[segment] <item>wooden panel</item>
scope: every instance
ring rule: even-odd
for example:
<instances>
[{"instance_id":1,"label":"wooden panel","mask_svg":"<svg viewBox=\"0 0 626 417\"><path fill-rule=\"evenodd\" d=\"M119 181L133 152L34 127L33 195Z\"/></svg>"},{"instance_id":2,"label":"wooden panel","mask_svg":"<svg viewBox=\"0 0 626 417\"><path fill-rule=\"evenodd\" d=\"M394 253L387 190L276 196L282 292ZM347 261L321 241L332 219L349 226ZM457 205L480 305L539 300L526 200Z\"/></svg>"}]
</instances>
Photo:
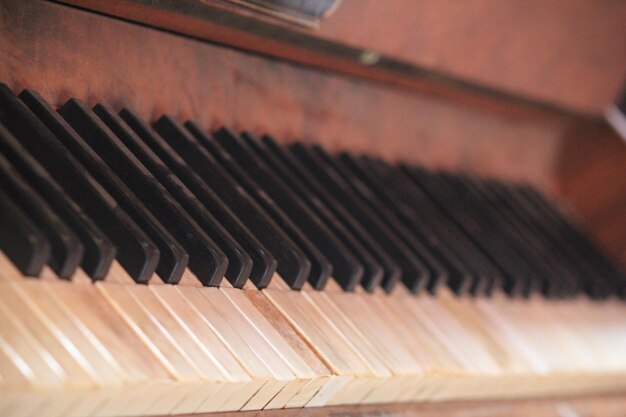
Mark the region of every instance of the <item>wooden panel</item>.
<instances>
[{"instance_id":1,"label":"wooden panel","mask_svg":"<svg viewBox=\"0 0 626 417\"><path fill-rule=\"evenodd\" d=\"M449 83L462 90L475 88L464 81L493 89L488 93L505 92L590 114L600 114L614 98L623 81L626 70L626 3L608 0L566 0L511 2L484 0L468 2L430 0L417 2L412 0L345 0L334 15L323 22L318 31L311 31L269 18L220 0L163 0L156 2L141 0L119 0L104 2L93 0L64 0L73 4L180 33L295 62L379 81L417 91L433 88L425 80L435 85Z\"/></svg>"},{"instance_id":2,"label":"wooden panel","mask_svg":"<svg viewBox=\"0 0 626 417\"><path fill-rule=\"evenodd\" d=\"M590 124L574 124L564 137L555 172L559 197L566 202L596 239L605 248L626 267L626 143L605 123L599 122Z\"/></svg>"},{"instance_id":3,"label":"wooden panel","mask_svg":"<svg viewBox=\"0 0 626 417\"><path fill-rule=\"evenodd\" d=\"M398 90L249 55L57 4L32 0L19 1L0 0L0 56L5 57L0 69L0 79L18 92L23 87L35 88L49 101L58 105L73 96L95 103L101 101L116 108L125 105L135 109L142 117L153 119L166 112L183 119L192 118L206 128L215 128L222 124L259 133L270 132L281 141L302 140L319 142L333 150L344 149L381 155L389 159L418 162L431 167L468 170L476 173L532 182L545 188L550 185L551 171L561 135L571 118L514 103L489 101L483 97L439 88L424 94L409 94Z\"/></svg>"},{"instance_id":4,"label":"wooden panel","mask_svg":"<svg viewBox=\"0 0 626 417\"><path fill-rule=\"evenodd\" d=\"M590 112L601 113L616 97L626 74L626 3L609 0L539 0L521 1L477 0L470 2L460 2L456 0L395 0L382 2L378 0L345 0L334 15L322 23L319 33L323 37L374 50L419 65L438 70L494 87Z\"/></svg>"}]
</instances>

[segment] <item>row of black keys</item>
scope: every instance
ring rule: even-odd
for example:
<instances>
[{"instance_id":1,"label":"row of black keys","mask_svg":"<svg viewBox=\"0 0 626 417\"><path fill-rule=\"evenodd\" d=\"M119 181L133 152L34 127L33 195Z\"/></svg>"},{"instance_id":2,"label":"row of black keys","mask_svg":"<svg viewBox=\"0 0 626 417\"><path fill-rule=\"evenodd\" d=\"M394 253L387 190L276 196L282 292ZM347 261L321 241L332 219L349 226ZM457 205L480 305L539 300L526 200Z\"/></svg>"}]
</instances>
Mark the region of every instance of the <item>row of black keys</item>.
<instances>
[{"instance_id":1,"label":"row of black keys","mask_svg":"<svg viewBox=\"0 0 626 417\"><path fill-rule=\"evenodd\" d=\"M282 147L269 137L259 138L222 129L209 136L190 121L183 125L165 115L151 127L126 108L118 114L100 103L92 109L72 98L56 112L37 93L25 90L17 98L6 85L0 87L0 247L26 275L37 276L46 263L62 278L71 278L79 265L94 279L104 278L116 258L134 280L145 283L155 271L164 282L176 284L187 266L206 285L218 285L224 276L236 287L242 287L248 278L258 287L266 287L276 270L291 287L298 290L307 280L315 289L322 289L330 276L348 291L360 285L369 291L380 285L388 291L400 281L415 293L424 288L433 291L444 281L457 293L488 294L500 287L510 294L525 296L537 290L550 297L566 297L584 291L594 297L624 294L624 277L577 229L566 221L542 196L529 188L444 174L432 174L411 166L392 166L378 159L341 154L333 157L320 147L298 144Z\"/></svg>"}]
</instances>

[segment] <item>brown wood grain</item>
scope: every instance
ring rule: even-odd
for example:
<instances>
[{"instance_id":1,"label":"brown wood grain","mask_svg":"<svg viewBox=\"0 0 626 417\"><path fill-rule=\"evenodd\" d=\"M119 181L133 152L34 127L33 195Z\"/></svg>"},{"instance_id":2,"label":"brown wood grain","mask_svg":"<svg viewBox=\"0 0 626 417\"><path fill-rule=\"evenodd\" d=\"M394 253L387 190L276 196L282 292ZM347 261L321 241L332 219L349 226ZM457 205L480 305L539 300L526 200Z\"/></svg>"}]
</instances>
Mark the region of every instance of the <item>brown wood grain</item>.
<instances>
[{"instance_id":1,"label":"brown wood grain","mask_svg":"<svg viewBox=\"0 0 626 417\"><path fill-rule=\"evenodd\" d=\"M555 164L557 168L555 174L560 197L573 209L574 213L592 234L598 242L626 267L626 142L603 122L584 124L574 124L564 137L558 159Z\"/></svg>"},{"instance_id":2,"label":"brown wood grain","mask_svg":"<svg viewBox=\"0 0 626 417\"><path fill-rule=\"evenodd\" d=\"M599 113L615 99L626 77L626 3L612 0L536 0L522 1L476 0L469 2L453 0L386 0L345 0L334 15L322 23L319 32L320 36L358 46L370 48L415 64L439 70L492 86L579 109Z\"/></svg>"},{"instance_id":3,"label":"brown wood grain","mask_svg":"<svg viewBox=\"0 0 626 417\"><path fill-rule=\"evenodd\" d=\"M548 114L513 103L498 103L441 89L427 93L415 94L254 56L57 4L32 0L21 1L1 0L0 5L0 56L5 57L0 67L0 79L17 91L26 87L36 89L53 104L61 104L71 96L93 103L101 101L114 107L128 106L150 120L166 112L182 119L195 119L204 129L225 125L258 133L270 132L280 141L317 141L332 150L346 149L380 155L389 159L416 162L434 168L456 169L528 182L549 188L553 161L559 147L560 135L569 122L568 116Z\"/></svg>"},{"instance_id":4,"label":"brown wood grain","mask_svg":"<svg viewBox=\"0 0 626 417\"><path fill-rule=\"evenodd\" d=\"M379 81L417 91L428 91L440 81L440 77L464 81L586 113L599 114L615 99L626 73L626 3L609 0L543 0L520 1L478 0L471 2L428 0L345 0L333 15L322 23L316 32L272 19L222 1L165 0L153 4L139 0L63 0L69 3L180 33L295 62ZM385 64L362 65L358 58L364 51L376 53ZM424 70L436 72L430 78Z\"/></svg>"}]
</instances>

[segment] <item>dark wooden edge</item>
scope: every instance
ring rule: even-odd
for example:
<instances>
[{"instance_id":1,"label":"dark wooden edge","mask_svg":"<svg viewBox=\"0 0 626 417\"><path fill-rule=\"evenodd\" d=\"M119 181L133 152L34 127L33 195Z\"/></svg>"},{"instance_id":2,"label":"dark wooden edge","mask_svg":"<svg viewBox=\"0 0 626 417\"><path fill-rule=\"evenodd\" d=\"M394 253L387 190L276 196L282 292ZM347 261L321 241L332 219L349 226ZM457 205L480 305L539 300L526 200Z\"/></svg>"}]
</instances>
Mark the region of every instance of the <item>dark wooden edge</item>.
<instances>
[{"instance_id":1,"label":"dark wooden edge","mask_svg":"<svg viewBox=\"0 0 626 417\"><path fill-rule=\"evenodd\" d=\"M213 0L161 0L157 1L141 0L50 0L163 30L245 51L281 59L293 63L339 73L385 84L420 93L434 93L440 96L453 94L457 97L467 96L480 101L486 101L496 105L503 102L525 106L544 113L572 116L591 116L572 109L461 79L446 73L418 66L364 49L357 48L317 37L313 34L275 23L260 16L252 16L242 12L232 5Z\"/></svg>"},{"instance_id":2,"label":"dark wooden edge","mask_svg":"<svg viewBox=\"0 0 626 417\"><path fill-rule=\"evenodd\" d=\"M457 401L430 403L354 406L343 406L255 411L199 414L188 415L180 417L204 416L210 417L219 415L225 417L402 417L529 417L550 417L581 416L623 417L626 409L626 395L586 395L580 397L519 400Z\"/></svg>"}]
</instances>

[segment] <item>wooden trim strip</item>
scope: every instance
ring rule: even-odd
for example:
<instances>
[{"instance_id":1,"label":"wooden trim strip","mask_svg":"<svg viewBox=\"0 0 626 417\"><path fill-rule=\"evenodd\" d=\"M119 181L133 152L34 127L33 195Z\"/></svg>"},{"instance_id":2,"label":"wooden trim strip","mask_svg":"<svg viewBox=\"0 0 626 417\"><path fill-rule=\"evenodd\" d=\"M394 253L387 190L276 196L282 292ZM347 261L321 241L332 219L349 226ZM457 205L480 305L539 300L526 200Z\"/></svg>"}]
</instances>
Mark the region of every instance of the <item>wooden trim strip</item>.
<instances>
[{"instance_id":1,"label":"wooden trim strip","mask_svg":"<svg viewBox=\"0 0 626 417\"><path fill-rule=\"evenodd\" d=\"M586 114L576 110L462 79L446 73L419 66L365 49L357 48L324 39L291 27L274 23L268 18L247 15L231 5L221 4L214 0L161 0L157 2L145 0L115 0L103 2L96 0L49 0L57 3L61 3L174 33L227 46L244 51L281 59L290 62L372 81L415 92L441 95L451 91L459 92L463 95L493 103L504 102L519 105L550 114L585 117L598 115Z\"/></svg>"}]
</instances>

